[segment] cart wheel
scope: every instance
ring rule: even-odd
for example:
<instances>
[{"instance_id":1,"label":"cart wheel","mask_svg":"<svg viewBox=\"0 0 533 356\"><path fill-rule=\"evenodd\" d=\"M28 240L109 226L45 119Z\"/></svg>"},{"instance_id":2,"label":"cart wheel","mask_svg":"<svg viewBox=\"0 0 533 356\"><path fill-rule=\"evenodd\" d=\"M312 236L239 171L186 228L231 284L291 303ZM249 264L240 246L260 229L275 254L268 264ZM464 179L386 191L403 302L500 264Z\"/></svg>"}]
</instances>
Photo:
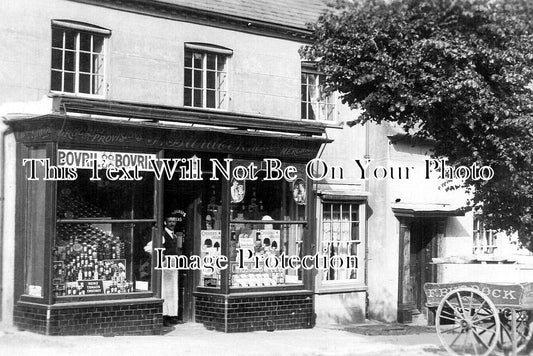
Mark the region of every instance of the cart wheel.
<instances>
[{"instance_id":1,"label":"cart wheel","mask_svg":"<svg viewBox=\"0 0 533 356\"><path fill-rule=\"evenodd\" d=\"M512 326L511 322L512 318L513 311L515 314L517 324L516 328L517 338L517 353L521 352L527 345L532 335L531 322L528 311L518 310L518 311L507 308L502 310L499 316L501 327L501 333L498 341L496 350L498 354L509 354L512 350Z\"/></svg>"},{"instance_id":2,"label":"cart wheel","mask_svg":"<svg viewBox=\"0 0 533 356\"><path fill-rule=\"evenodd\" d=\"M441 301L438 307L436 315L436 328L438 337L445 348L451 355L465 355L486 356L490 354L496 346L500 338L500 322L497 309L492 301L483 293L476 289L464 287L449 292Z\"/></svg>"}]
</instances>

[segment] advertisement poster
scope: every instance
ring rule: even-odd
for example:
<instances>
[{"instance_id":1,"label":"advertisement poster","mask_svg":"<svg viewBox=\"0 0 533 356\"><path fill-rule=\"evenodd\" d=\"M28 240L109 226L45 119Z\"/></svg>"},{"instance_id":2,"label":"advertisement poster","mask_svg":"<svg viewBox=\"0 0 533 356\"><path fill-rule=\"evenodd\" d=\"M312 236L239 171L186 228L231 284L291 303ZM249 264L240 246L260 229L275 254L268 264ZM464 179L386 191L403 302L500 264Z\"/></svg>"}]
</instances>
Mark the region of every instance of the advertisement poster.
<instances>
[{"instance_id":1,"label":"advertisement poster","mask_svg":"<svg viewBox=\"0 0 533 356\"><path fill-rule=\"evenodd\" d=\"M0 355L265 355L446 356L533 355L533 2L526 0L157 0L3 0L0 5L0 189Z\"/></svg>"}]
</instances>

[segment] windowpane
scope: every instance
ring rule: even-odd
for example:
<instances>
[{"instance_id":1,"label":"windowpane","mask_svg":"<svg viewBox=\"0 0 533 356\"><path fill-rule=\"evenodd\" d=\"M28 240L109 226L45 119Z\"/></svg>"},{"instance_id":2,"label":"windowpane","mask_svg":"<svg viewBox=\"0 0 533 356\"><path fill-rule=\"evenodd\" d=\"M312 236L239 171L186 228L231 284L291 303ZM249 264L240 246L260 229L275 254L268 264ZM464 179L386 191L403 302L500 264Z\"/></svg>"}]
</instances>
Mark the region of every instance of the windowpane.
<instances>
[{"instance_id":1,"label":"windowpane","mask_svg":"<svg viewBox=\"0 0 533 356\"><path fill-rule=\"evenodd\" d=\"M79 77L79 92L82 93L90 94L91 93L90 86L90 82L91 76L88 74L80 74Z\"/></svg>"},{"instance_id":2,"label":"windowpane","mask_svg":"<svg viewBox=\"0 0 533 356\"><path fill-rule=\"evenodd\" d=\"M104 59L103 55L95 55L97 54L93 55L93 68L92 70L94 74L103 74L104 63Z\"/></svg>"},{"instance_id":3,"label":"windowpane","mask_svg":"<svg viewBox=\"0 0 533 356\"><path fill-rule=\"evenodd\" d=\"M82 72L90 73L91 71L91 54L81 52L79 55L80 64L79 65L79 70Z\"/></svg>"},{"instance_id":4,"label":"windowpane","mask_svg":"<svg viewBox=\"0 0 533 356\"><path fill-rule=\"evenodd\" d=\"M207 54L207 67L208 71L209 69L213 70L216 69L216 54Z\"/></svg>"},{"instance_id":5,"label":"windowpane","mask_svg":"<svg viewBox=\"0 0 533 356\"><path fill-rule=\"evenodd\" d=\"M198 53L193 53L193 64L194 68L197 68L202 69L203 67L202 63L203 59L203 58L202 54Z\"/></svg>"},{"instance_id":6,"label":"windowpane","mask_svg":"<svg viewBox=\"0 0 533 356\"><path fill-rule=\"evenodd\" d=\"M52 68L61 70L62 68L62 56L63 52L60 50L56 49L52 49Z\"/></svg>"},{"instance_id":7,"label":"windowpane","mask_svg":"<svg viewBox=\"0 0 533 356\"><path fill-rule=\"evenodd\" d=\"M193 100L195 108L196 107L203 107L203 93L201 89L195 89L194 92L194 96Z\"/></svg>"},{"instance_id":8,"label":"windowpane","mask_svg":"<svg viewBox=\"0 0 533 356\"><path fill-rule=\"evenodd\" d=\"M65 48L68 49L75 50L76 48L76 41L77 33L74 32L69 30L66 30L65 33Z\"/></svg>"},{"instance_id":9,"label":"windowpane","mask_svg":"<svg viewBox=\"0 0 533 356\"><path fill-rule=\"evenodd\" d=\"M65 71L64 76L64 86L63 91L73 93L74 91L75 84L74 83L74 73L66 73Z\"/></svg>"},{"instance_id":10,"label":"windowpane","mask_svg":"<svg viewBox=\"0 0 533 356\"><path fill-rule=\"evenodd\" d=\"M227 95L226 92L219 92L218 97L219 97L218 104L217 108L221 108L225 107L226 103L226 99Z\"/></svg>"},{"instance_id":11,"label":"windowpane","mask_svg":"<svg viewBox=\"0 0 533 356\"><path fill-rule=\"evenodd\" d=\"M192 90L188 88L185 88L184 91L184 105L187 106L192 106Z\"/></svg>"},{"instance_id":12,"label":"windowpane","mask_svg":"<svg viewBox=\"0 0 533 356\"><path fill-rule=\"evenodd\" d=\"M187 87L191 87L192 85L192 71L187 69L185 70L184 81L184 85Z\"/></svg>"},{"instance_id":13,"label":"windowpane","mask_svg":"<svg viewBox=\"0 0 533 356\"><path fill-rule=\"evenodd\" d=\"M74 71L75 69L75 57L76 53L72 51L65 51L65 59L64 70L70 71Z\"/></svg>"},{"instance_id":14,"label":"windowpane","mask_svg":"<svg viewBox=\"0 0 533 356\"><path fill-rule=\"evenodd\" d=\"M154 217L154 200L153 195L154 178L153 173L145 171L138 172L142 179L138 181L112 181L107 179L105 170L99 170L100 181L90 181L91 171L83 168L78 168L78 179L74 181L58 181L57 219L101 219L105 220L120 219L150 219ZM108 163L120 167L125 167L130 164L128 159L141 159L124 153L117 154L105 153L101 157L112 157L106 159ZM117 162L124 162L120 166Z\"/></svg>"},{"instance_id":15,"label":"windowpane","mask_svg":"<svg viewBox=\"0 0 533 356\"><path fill-rule=\"evenodd\" d=\"M85 51L91 51L91 38L92 36L90 34L81 32L83 33L80 33L80 50Z\"/></svg>"},{"instance_id":16,"label":"windowpane","mask_svg":"<svg viewBox=\"0 0 533 356\"><path fill-rule=\"evenodd\" d=\"M225 89L226 81L226 74L224 73L217 72L217 89L219 90L223 90Z\"/></svg>"},{"instance_id":17,"label":"windowpane","mask_svg":"<svg viewBox=\"0 0 533 356\"><path fill-rule=\"evenodd\" d=\"M58 71L52 71L51 74L51 90L56 91L62 91L62 73Z\"/></svg>"},{"instance_id":18,"label":"windowpane","mask_svg":"<svg viewBox=\"0 0 533 356\"><path fill-rule=\"evenodd\" d=\"M215 108L216 106L216 101L215 97L216 93L215 90L207 90L206 97L206 107L211 108Z\"/></svg>"},{"instance_id":19,"label":"windowpane","mask_svg":"<svg viewBox=\"0 0 533 356\"><path fill-rule=\"evenodd\" d=\"M303 119L307 119L307 104L305 103L301 103L301 118Z\"/></svg>"},{"instance_id":20,"label":"windowpane","mask_svg":"<svg viewBox=\"0 0 533 356\"><path fill-rule=\"evenodd\" d=\"M110 221L105 223L59 223L57 229L56 244L53 257L53 290L54 296L59 297L92 294L107 294L140 292L149 290L149 283L151 278L150 257L144 250L144 246L152 239L152 228L150 223L114 223Z\"/></svg>"},{"instance_id":21,"label":"windowpane","mask_svg":"<svg viewBox=\"0 0 533 356\"><path fill-rule=\"evenodd\" d=\"M189 68L192 67L192 52L188 51L185 51L185 53L184 66Z\"/></svg>"},{"instance_id":22,"label":"windowpane","mask_svg":"<svg viewBox=\"0 0 533 356\"><path fill-rule=\"evenodd\" d=\"M301 88L301 100L302 102L306 102L307 100L307 87L306 85L302 85Z\"/></svg>"},{"instance_id":23,"label":"windowpane","mask_svg":"<svg viewBox=\"0 0 533 356\"><path fill-rule=\"evenodd\" d=\"M315 111L312 104L310 103L308 104L307 105L307 119L311 120L315 120Z\"/></svg>"},{"instance_id":24,"label":"windowpane","mask_svg":"<svg viewBox=\"0 0 533 356\"><path fill-rule=\"evenodd\" d=\"M239 248L252 250L253 255L261 259L272 258L279 257L282 253L286 256L294 256L303 257L302 247L304 230L303 225L273 224L256 225L247 223L245 224L232 224L230 228L230 260L231 270L230 288L237 288L261 287L272 286L302 284L302 268L295 269L267 268L263 263L259 263L258 269L255 269L252 262L244 261L244 269L237 268L236 258L237 254L235 249Z\"/></svg>"},{"instance_id":25,"label":"windowpane","mask_svg":"<svg viewBox=\"0 0 533 356\"><path fill-rule=\"evenodd\" d=\"M203 81L202 77L203 73L201 70L195 70L193 75L194 87L197 88L202 88L203 86Z\"/></svg>"},{"instance_id":26,"label":"windowpane","mask_svg":"<svg viewBox=\"0 0 533 356\"><path fill-rule=\"evenodd\" d=\"M60 29L54 28L52 30L52 47L61 48L63 48L63 37L64 31Z\"/></svg>"},{"instance_id":27,"label":"windowpane","mask_svg":"<svg viewBox=\"0 0 533 356\"><path fill-rule=\"evenodd\" d=\"M101 75L95 75L97 76L92 76L93 80L93 90L92 94L103 94L104 82L104 77Z\"/></svg>"},{"instance_id":28,"label":"windowpane","mask_svg":"<svg viewBox=\"0 0 533 356\"><path fill-rule=\"evenodd\" d=\"M211 71L207 71L207 84L206 82L207 88L211 89L215 89L215 79L216 75L215 72Z\"/></svg>"},{"instance_id":29,"label":"windowpane","mask_svg":"<svg viewBox=\"0 0 533 356\"><path fill-rule=\"evenodd\" d=\"M95 35L92 35L93 41L93 50L92 48L93 53L103 53L104 51L104 37Z\"/></svg>"},{"instance_id":30,"label":"windowpane","mask_svg":"<svg viewBox=\"0 0 533 356\"><path fill-rule=\"evenodd\" d=\"M220 71L225 71L226 69L226 57L222 55L217 55L217 70Z\"/></svg>"}]
</instances>

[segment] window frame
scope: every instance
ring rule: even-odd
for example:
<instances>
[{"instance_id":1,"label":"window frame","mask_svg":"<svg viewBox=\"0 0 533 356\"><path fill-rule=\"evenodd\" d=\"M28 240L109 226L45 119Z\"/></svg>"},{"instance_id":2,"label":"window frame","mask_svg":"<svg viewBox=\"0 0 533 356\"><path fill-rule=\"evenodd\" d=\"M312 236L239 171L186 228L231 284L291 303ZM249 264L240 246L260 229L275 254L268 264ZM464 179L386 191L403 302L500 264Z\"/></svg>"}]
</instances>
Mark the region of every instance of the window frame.
<instances>
[{"instance_id":1,"label":"window frame","mask_svg":"<svg viewBox=\"0 0 533 356\"><path fill-rule=\"evenodd\" d=\"M302 63L300 79L300 119L307 121L314 121L330 123L336 123L338 120L338 110L336 93L330 93L329 95L323 96L323 86L321 83L324 79L324 74L320 72L312 65L308 63ZM312 86L318 94L319 99L316 101L311 101L309 90L310 85L308 77L312 75L316 76L315 82ZM327 109L329 105L333 107L331 119L323 118L319 115L322 111L318 108L323 105L326 107L326 117L328 112ZM316 104L315 113L315 118L309 118L309 105L314 107ZM306 110L305 115L302 109L304 102ZM305 102L303 99L304 92L302 91L305 85ZM305 75L306 79L306 83L302 80Z\"/></svg>"},{"instance_id":2,"label":"window frame","mask_svg":"<svg viewBox=\"0 0 533 356\"><path fill-rule=\"evenodd\" d=\"M183 85L183 106L189 108L224 111L228 111L230 98L229 91L229 73L230 61L233 51L227 48L210 44L198 43L185 43L183 69L184 76ZM191 58L191 67L186 66L186 58L189 51L191 53L191 57L199 53L202 57L202 63L201 72L202 74L201 87L195 87L194 74L199 69L194 66L194 59ZM213 89L207 87L207 72L215 72L215 88ZM215 94L215 107L207 107L207 94L209 90L213 90ZM195 97L194 92L201 89L202 97L202 106L195 106ZM217 81L219 77L219 73L224 73L225 75L223 90L217 89ZM209 69L207 64L208 60L208 55L215 55L215 62L214 69ZM219 56L223 56L225 62L222 70L218 70L218 64ZM224 106L216 107L217 103L220 102L220 93L225 92ZM190 106L186 101L186 91L190 89ZM190 86L186 86L187 71L190 71Z\"/></svg>"},{"instance_id":3,"label":"window frame","mask_svg":"<svg viewBox=\"0 0 533 356\"><path fill-rule=\"evenodd\" d=\"M497 231L492 229L486 229L484 224L482 220L482 214L474 214L473 218L472 241L472 251L473 255L480 256L489 256L497 254L500 247L498 243Z\"/></svg>"},{"instance_id":4,"label":"window frame","mask_svg":"<svg viewBox=\"0 0 533 356\"><path fill-rule=\"evenodd\" d=\"M139 225L152 226L151 239L153 248L160 246L156 239L160 239L160 229L156 228L159 221L158 217L159 182L154 175L152 187L152 196L153 202L151 214L146 216L137 217L133 216L127 217L84 217L78 216L70 217L62 217L58 216L59 210L60 190L62 181L54 182L55 187L53 195L55 199L51 222L54 226L53 233L51 237L51 249L49 255L52 265L54 261L54 255L53 251L56 247L58 242L60 226L93 225L105 224L118 226ZM149 282L149 289L145 290L133 290L128 292L116 293L81 294L61 295L54 295L53 291L54 277L53 271L50 275L49 281L51 304L59 304L75 302L95 301L129 299L137 299L141 298L152 297L157 294L160 287L155 280L161 278L156 270L151 267L151 276ZM81 151L122 153L131 154L157 154L157 151L131 148L120 150L113 148L74 145L70 144L60 144L56 146L55 155L57 160L58 151L72 149ZM114 260L125 259L128 269L131 273L129 282L133 282L135 288L135 281L134 277L135 273L132 268L133 261L133 257L127 258L120 258L117 256ZM121 241L133 241L133 234L123 238ZM85 168L77 167L78 172L89 169ZM105 181L103 173L100 168L100 177ZM74 182L78 182L83 178L79 177ZM153 262L153 255L148 258ZM120 180L114 182L120 184ZM125 183L133 183L133 181L127 182ZM54 163L58 166L58 162Z\"/></svg>"},{"instance_id":5,"label":"window frame","mask_svg":"<svg viewBox=\"0 0 533 356\"><path fill-rule=\"evenodd\" d=\"M366 272L367 254L366 227L367 223L366 218L366 200L360 198L348 197L341 199L321 196L317 201L316 218L316 240L317 252L319 255L325 253L320 249L324 241L323 234L324 220L323 222L324 204L350 205L358 207L358 231L359 237L357 245L357 253L356 255L358 263L357 272L357 278L353 279L331 280L324 280L324 270L317 270L315 284L318 292L359 291L367 290ZM352 221L350 217L350 225Z\"/></svg>"},{"instance_id":6,"label":"window frame","mask_svg":"<svg viewBox=\"0 0 533 356\"><path fill-rule=\"evenodd\" d=\"M51 93L65 95L72 95L78 97L95 98L104 99L108 91L108 54L109 52L108 45L111 34L110 30L97 26L80 22L65 20L52 20L50 43L51 41L50 77L49 84ZM74 49L68 50L74 52L74 69L70 71L65 70L65 58L64 54L67 49L65 45L65 31L70 31L75 33L75 38ZM96 94L80 92L80 74L89 75L89 87L91 92L94 84L93 78L97 76L102 76L102 88L100 94ZM80 53L87 53L91 56L89 72L84 72L80 70ZM54 50L59 50L62 55L62 69L53 68L53 61L52 59ZM81 50L80 39L82 33L91 35L90 50ZM61 90L52 89L52 76L53 72L61 73ZM73 91L65 91L65 72L73 73ZM61 30L63 35L62 42L62 48L54 47L54 30ZM102 73L95 72L93 66L93 57L95 54L101 57L102 69ZM94 36L98 36L102 38L102 49L100 53L94 51Z\"/></svg>"}]
</instances>

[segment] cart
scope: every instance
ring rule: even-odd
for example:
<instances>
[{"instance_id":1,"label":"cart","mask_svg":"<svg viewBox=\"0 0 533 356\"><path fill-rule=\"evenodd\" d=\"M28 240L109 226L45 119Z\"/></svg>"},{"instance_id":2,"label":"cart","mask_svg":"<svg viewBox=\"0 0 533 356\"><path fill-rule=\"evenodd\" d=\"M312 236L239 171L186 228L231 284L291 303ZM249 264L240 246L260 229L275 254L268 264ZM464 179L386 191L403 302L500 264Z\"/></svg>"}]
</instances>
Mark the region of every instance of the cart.
<instances>
[{"instance_id":1,"label":"cart","mask_svg":"<svg viewBox=\"0 0 533 356\"><path fill-rule=\"evenodd\" d=\"M465 355L486 356L490 354L511 355L516 356L518 352L524 350L531 338L533 317L533 283L517 284L484 283L472 282L462 282L460 283L425 283L424 289L427 299L427 305L435 314L435 323L437 334L442 344L451 355Z\"/></svg>"}]
</instances>

